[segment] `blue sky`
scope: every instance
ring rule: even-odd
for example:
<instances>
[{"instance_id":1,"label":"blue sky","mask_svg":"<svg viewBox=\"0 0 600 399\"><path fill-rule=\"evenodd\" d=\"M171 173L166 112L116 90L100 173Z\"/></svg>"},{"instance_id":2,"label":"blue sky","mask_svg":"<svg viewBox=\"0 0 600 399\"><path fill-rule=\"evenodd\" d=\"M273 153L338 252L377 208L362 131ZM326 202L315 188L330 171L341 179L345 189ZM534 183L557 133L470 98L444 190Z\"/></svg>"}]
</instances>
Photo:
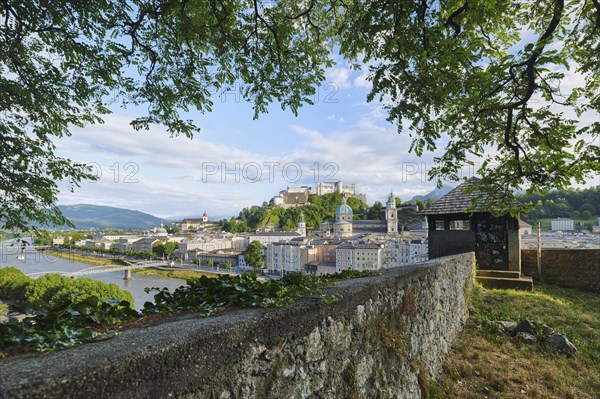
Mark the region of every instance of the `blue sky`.
<instances>
[{"instance_id":1,"label":"blue sky","mask_svg":"<svg viewBox=\"0 0 600 399\"><path fill-rule=\"evenodd\" d=\"M251 106L234 93L214 97L213 112L189 114L203 130L191 140L184 137L171 138L164 128L155 125L150 131L136 132L128 125L136 110L114 109L112 114L105 117L105 123L72 130L73 136L56 141L58 153L73 160L92 164L100 179L95 182L84 183L72 193L63 188L59 198L59 204L76 204L83 203L135 209L162 217L199 215L206 210L212 219L237 214L241 208L267 201L288 186L315 185L316 181L341 180L345 184L355 183L358 192L366 194L369 202L384 201L391 189L403 200L431 191L436 184L427 181L426 172L436 154L429 153L420 158L409 152L410 140L406 133L398 135L396 127L385 121L385 112L379 103L365 103L370 86L365 72L351 70L343 63L327 71L325 83L320 87L314 105L301 108L297 117L289 110L282 111L277 103L270 106L269 112L254 120Z\"/></svg>"}]
</instances>

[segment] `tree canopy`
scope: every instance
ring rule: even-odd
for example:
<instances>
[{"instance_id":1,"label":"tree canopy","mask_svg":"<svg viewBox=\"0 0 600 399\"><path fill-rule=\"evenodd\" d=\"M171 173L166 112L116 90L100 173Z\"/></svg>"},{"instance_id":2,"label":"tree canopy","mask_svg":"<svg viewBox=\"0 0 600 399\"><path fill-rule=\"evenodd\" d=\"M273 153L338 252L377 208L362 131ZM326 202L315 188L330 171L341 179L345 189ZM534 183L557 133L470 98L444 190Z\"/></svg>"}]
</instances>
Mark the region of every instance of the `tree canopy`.
<instances>
[{"instance_id":1,"label":"tree canopy","mask_svg":"<svg viewBox=\"0 0 600 399\"><path fill-rule=\"evenodd\" d=\"M274 227L288 231L297 229L301 214L304 214L306 225L308 229L318 229L320 224L326 220L334 220L335 210L341 203L342 195L338 193L329 193L321 196L309 195L308 204L299 207L285 208L263 202L262 206L255 205L241 210L237 219L233 217L228 220L223 219L219 223L222 230L233 233L254 231L261 228ZM353 211L354 220L366 219L371 213L370 208L358 198L350 197L347 202ZM385 213L380 203L379 211L374 218L385 219Z\"/></svg>"},{"instance_id":2,"label":"tree canopy","mask_svg":"<svg viewBox=\"0 0 600 399\"><path fill-rule=\"evenodd\" d=\"M26 229L28 221L59 224L66 221L54 206L58 193L57 181L66 181L73 190L82 180L95 178L87 166L56 156L54 140L70 133L70 128L98 122L116 106L130 106L139 114L130 123L136 129L149 129L152 124L163 124L171 135L193 136L200 123L185 118L188 110L211 111L213 94L241 82L241 95L253 105L256 118L273 101L295 113L304 104L309 104L318 84L324 80L324 69L332 65L334 49L356 68L368 68L372 88L367 100L381 99L386 105L389 121L397 125L399 133L408 128L414 152L436 151L437 164L429 177L458 179L463 168L484 157L476 172L482 177L478 188L492 194L490 206L511 207L514 188L527 187L531 192L567 187L572 179L580 183L600 166L598 113L600 109L600 0L369 0L284 0L274 1L242 0L104 0L89 2L3 0L0 7L0 122L0 228ZM561 90L568 68L578 77L570 80L571 90Z\"/></svg>"},{"instance_id":3,"label":"tree canopy","mask_svg":"<svg viewBox=\"0 0 600 399\"><path fill-rule=\"evenodd\" d=\"M532 194L528 195L518 195L518 200L523 203L531 203L532 209L525 215L525 220L533 224L541 219L546 218L571 217L569 218L588 220L595 216L600 216L600 186L596 186L588 189L580 190L554 190L545 195ZM595 223L590 223L588 227L591 231L591 226Z\"/></svg>"},{"instance_id":4,"label":"tree canopy","mask_svg":"<svg viewBox=\"0 0 600 399\"><path fill-rule=\"evenodd\" d=\"M251 266L255 269L262 267L265 259L263 251L263 245L258 241L252 241L246 248L243 253L246 263Z\"/></svg>"}]
</instances>

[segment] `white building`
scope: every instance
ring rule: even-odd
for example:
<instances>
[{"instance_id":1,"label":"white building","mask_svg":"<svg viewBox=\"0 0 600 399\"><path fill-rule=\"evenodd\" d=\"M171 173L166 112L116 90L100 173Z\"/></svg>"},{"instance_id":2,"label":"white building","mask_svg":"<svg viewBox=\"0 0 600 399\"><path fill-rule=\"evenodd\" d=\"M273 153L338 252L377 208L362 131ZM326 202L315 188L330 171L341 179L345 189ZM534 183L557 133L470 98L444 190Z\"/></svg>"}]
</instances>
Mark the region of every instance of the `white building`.
<instances>
[{"instance_id":1,"label":"white building","mask_svg":"<svg viewBox=\"0 0 600 399\"><path fill-rule=\"evenodd\" d=\"M340 272L340 271L349 269L353 269L354 263L354 246L349 243L341 243L336 249L336 272Z\"/></svg>"},{"instance_id":2,"label":"white building","mask_svg":"<svg viewBox=\"0 0 600 399\"><path fill-rule=\"evenodd\" d=\"M98 241L101 240L109 240L113 241L123 239L121 238L134 237L139 237L133 234L96 234L92 236L93 239Z\"/></svg>"},{"instance_id":3,"label":"white building","mask_svg":"<svg viewBox=\"0 0 600 399\"><path fill-rule=\"evenodd\" d=\"M574 222L572 219L566 218L556 218L558 219L553 219L551 222L551 230L556 231L570 231L574 230Z\"/></svg>"},{"instance_id":4,"label":"white building","mask_svg":"<svg viewBox=\"0 0 600 399\"><path fill-rule=\"evenodd\" d=\"M270 273L287 273L300 271L303 269L301 251L301 243L297 242L279 242L266 245L266 264Z\"/></svg>"},{"instance_id":5,"label":"white building","mask_svg":"<svg viewBox=\"0 0 600 399\"><path fill-rule=\"evenodd\" d=\"M408 262L409 264L421 262L428 260L428 241L425 239L416 239L410 241L409 246L409 253Z\"/></svg>"},{"instance_id":6,"label":"white building","mask_svg":"<svg viewBox=\"0 0 600 399\"><path fill-rule=\"evenodd\" d=\"M200 250L206 252L212 251L232 248L232 243L230 239L226 239L214 238L207 237L207 238L192 240L185 239L179 243L179 252L183 255L190 251L195 250Z\"/></svg>"},{"instance_id":7,"label":"white building","mask_svg":"<svg viewBox=\"0 0 600 399\"><path fill-rule=\"evenodd\" d=\"M382 265L382 249L379 245L371 244L355 244L354 247L354 270L377 270L381 269Z\"/></svg>"},{"instance_id":8,"label":"white building","mask_svg":"<svg viewBox=\"0 0 600 399\"><path fill-rule=\"evenodd\" d=\"M409 264L409 257L410 247L407 242L397 242L389 245L383 248L382 253L382 268L386 269L391 268L397 267Z\"/></svg>"}]
</instances>

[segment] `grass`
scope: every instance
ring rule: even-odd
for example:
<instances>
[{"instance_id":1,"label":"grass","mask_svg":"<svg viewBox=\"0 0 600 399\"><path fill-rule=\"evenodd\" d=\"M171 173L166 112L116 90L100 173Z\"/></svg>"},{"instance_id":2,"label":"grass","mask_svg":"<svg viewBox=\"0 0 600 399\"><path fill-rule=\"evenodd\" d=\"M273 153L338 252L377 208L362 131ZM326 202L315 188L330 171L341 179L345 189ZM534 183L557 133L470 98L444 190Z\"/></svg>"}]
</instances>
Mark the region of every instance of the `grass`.
<instances>
[{"instance_id":1,"label":"grass","mask_svg":"<svg viewBox=\"0 0 600 399\"><path fill-rule=\"evenodd\" d=\"M5 302L0 301L0 316L3 316L8 314L9 308L8 304L4 303Z\"/></svg>"},{"instance_id":2,"label":"grass","mask_svg":"<svg viewBox=\"0 0 600 399\"><path fill-rule=\"evenodd\" d=\"M61 258L76 262L86 263L95 266L124 266L125 262L121 259L113 259L94 256L78 254L70 251L64 251L46 250L45 252L50 255Z\"/></svg>"},{"instance_id":3,"label":"grass","mask_svg":"<svg viewBox=\"0 0 600 399\"><path fill-rule=\"evenodd\" d=\"M429 390L430 398L557 398L597 399L600 392L600 294L571 289L565 289L547 285L536 285L533 292L509 290L492 290L476 287L473 292L473 304L475 308L470 320L452 351L444 367L444 371L437 384L432 384ZM527 346L505 336L494 328L486 327L485 321L502 320L517 322L525 318L548 325L557 332L565 335L578 349L577 357L569 358L541 346Z\"/></svg>"},{"instance_id":4,"label":"grass","mask_svg":"<svg viewBox=\"0 0 600 399\"><path fill-rule=\"evenodd\" d=\"M218 274L209 273L205 273L200 271L189 270L162 270L156 269L145 268L141 269L133 269L132 272L142 275L156 276L170 278L175 278L187 280L187 279L198 278L204 276L211 278L219 277Z\"/></svg>"}]
</instances>

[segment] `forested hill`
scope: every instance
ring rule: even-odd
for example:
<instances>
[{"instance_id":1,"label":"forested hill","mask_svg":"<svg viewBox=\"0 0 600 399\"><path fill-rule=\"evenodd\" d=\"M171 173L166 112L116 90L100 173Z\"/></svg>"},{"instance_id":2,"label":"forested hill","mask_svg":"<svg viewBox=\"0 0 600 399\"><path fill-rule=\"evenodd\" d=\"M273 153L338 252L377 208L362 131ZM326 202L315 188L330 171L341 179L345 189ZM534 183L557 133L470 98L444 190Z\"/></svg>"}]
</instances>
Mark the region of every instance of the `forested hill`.
<instances>
[{"instance_id":1,"label":"forested hill","mask_svg":"<svg viewBox=\"0 0 600 399\"><path fill-rule=\"evenodd\" d=\"M579 190L573 189L552 191L545 195L534 194L518 196L518 200L523 203L531 203L536 206L524 216L525 220L531 223L541 219L548 218L568 217L578 220L590 220L595 217L600 216L600 186L596 186L588 189Z\"/></svg>"},{"instance_id":2,"label":"forested hill","mask_svg":"<svg viewBox=\"0 0 600 399\"><path fill-rule=\"evenodd\" d=\"M222 220L220 224L223 230L234 233L238 232L253 231L269 226L274 226L282 230L292 230L296 229L302 211L308 229L317 229L322 221L334 219L336 207L341 203L342 195L338 193L332 193L321 196L311 195L309 199L310 204L305 206L286 209L265 203L261 206L254 206L242 209L237 219ZM379 208L374 207L370 208L363 202L355 198L349 198L347 202L354 212L354 219L385 219L384 209L379 202Z\"/></svg>"},{"instance_id":3,"label":"forested hill","mask_svg":"<svg viewBox=\"0 0 600 399\"><path fill-rule=\"evenodd\" d=\"M77 229L88 229L92 228L103 229L147 229L158 226L163 222L169 222L148 214L133 210L102 206L83 204L77 205L63 205L59 206L62 213L75 225Z\"/></svg>"}]
</instances>

